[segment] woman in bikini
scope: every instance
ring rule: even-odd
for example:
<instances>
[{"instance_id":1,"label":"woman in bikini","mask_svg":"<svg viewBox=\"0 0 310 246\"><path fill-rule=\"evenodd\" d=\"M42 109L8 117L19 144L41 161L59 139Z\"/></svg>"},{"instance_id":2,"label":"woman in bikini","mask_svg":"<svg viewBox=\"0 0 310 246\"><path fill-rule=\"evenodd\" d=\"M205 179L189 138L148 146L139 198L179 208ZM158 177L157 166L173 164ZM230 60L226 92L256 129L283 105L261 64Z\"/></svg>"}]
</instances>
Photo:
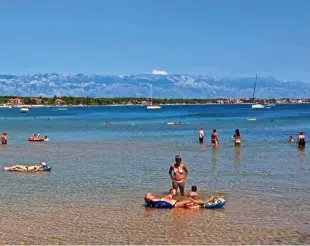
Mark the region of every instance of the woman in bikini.
<instances>
[{"instance_id":1,"label":"woman in bikini","mask_svg":"<svg viewBox=\"0 0 310 246\"><path fill-rule=\"evenodd\" d=\"M7 171L17 169L21 171L31 172L35 172L37 171L41 168L45 167L47 164L44 162L42 162L38 165L29 166L21 165L16 165L9 167L5 169Z\"/></svg>"},{"instance_id":2,"label":"woman in bikini","mask_svg":"<svg viewBox=\"0 0 310 246\"><path fill-rule=\"evenodd\" d=\"M213 128L213 131L211 135L211 143L213 146L217 146L219 144L218 135L215 128L214 130Z\"/></svg>"},{"instance_id":3,"label":"woman in bikini","mask_svg":"<svg viewBox=\"0 0 310 246\"><path fill-rule=\"evenodd\" d=\"M236 129L235 133L234 134L234 138L235 146L240 146L241 142L241 135L239 129Z\"/></svg>"},{"instance_id":4,"label":"woman in bikini","mask_svg":"<svg viewBox=\"0 0 310 246\"><path fill-rule=\"evenodd\" d=\"M187 177L189 172L188 169L185 164L182 164L181 161L182 160L180 156L178 154L175 158L175 163L171 165L170 169L169 170L169 174L172 180L172 187L177 191L178 187L180 190L181 195L184 196L185 186L185 181Z\"/></svg>"}]
</instances>

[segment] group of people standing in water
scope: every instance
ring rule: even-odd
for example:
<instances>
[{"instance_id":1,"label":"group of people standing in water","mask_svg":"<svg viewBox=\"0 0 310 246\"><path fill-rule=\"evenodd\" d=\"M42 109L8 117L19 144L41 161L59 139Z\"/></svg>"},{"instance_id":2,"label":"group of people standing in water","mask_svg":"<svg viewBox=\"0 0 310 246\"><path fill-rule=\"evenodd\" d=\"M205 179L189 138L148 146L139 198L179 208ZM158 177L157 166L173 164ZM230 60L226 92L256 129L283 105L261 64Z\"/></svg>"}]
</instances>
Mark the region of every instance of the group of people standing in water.
<instances>
[{"instance_id":1,"label":"group of people standing in water","mask_svg":"<svg viewBox=\"0 0 310 246\"><path fill-rule=\"evenodd\" d=\"M179 201L175 199L175 194L176 196L178 190L180 190L181 197L185 195L185 189L186 179L189 173L187 166L183 163L181 158L178 154L175 158L175 163L170 166L169 171L169 175L172 181L172 187L169 192L169 195L162 197L156 197L149 193L145 195L144 199L146 203L150 202L163 201L169 203L173 208L184 207L190 207L202 205L207 203L214 202L216 198L212 197L209 200L205 201L197 199L198 194L197 191L197 186L192 186L191 192L189 194L189 198L185 200ZM232 138L233 138L235 146L241 146L241 134L239 129L236 129ZM304 148L306 143L304 134L301 131L296 141L298 148ZM211 145L216 146L219 144L219 140L217 131L213 128L211 135ZM205 136L203 127L199 129L199 143L203 145ZM295 141L291 135L289 138L289 142L292 143Z\"/></svg>"},{"instance_id":2,"label":"group of people standing in water","mask_svg":"<svg viewBox=\"0 0 310 246\"><path fill-rule=\"evenodd\" d=\"M213 129L211 135L211 145L216 146L219 144L219 140L217 130L215 129ZM233 136L235 144L235 146L239 146L241 143L241 135L239 129L236 129L234 134ZM202 144L204 143L205 134L204 133L204 129L202 128L200 128L199 133L199 143Z\"/></svg>"},{"instance_id":3,"label":"group of people standing in water","mask_svg":"<svg viewBox=\"0 0 310 246\"><path fill-rule=\"evenodd\" d=\"M304 133L302 132L300 132L297 138L296 143L297 147L300 148L304 148L306 143ZM216 146L219 144L219 140L218 135L216 129L213 129L212 133L211 134L211 145ZM239 129L236 129L234 134L233 137L235 146L240 146L241 144L241 134ZM200 128L199 133L199 143L202 144L204 143L204 139L205 137L203 128ZM289 136L288 142L292 143L296 142L295 141L292 136Z\"/></svg>"}]
</instances>

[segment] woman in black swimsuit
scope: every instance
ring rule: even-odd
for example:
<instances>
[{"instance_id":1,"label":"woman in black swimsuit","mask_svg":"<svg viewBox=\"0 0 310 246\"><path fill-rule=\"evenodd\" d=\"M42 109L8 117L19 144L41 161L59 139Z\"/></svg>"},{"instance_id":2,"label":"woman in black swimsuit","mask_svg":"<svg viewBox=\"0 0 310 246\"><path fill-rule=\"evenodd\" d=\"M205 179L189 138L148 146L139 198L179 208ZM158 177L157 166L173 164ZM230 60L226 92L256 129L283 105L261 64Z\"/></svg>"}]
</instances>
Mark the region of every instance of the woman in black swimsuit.
<instances>
[{"instance_id":1,"label":"woman in black swimsuit","mask_svg":"<svg viewBox=\"0 0 310 246\"><path fill-rule=\"evenodd\" d=\"M298 138L296 142L299 149L300 148L304 148L306 143L305 140L305 136L304 138L303 132L300 132Z\"/></svg>"}]
</instances>

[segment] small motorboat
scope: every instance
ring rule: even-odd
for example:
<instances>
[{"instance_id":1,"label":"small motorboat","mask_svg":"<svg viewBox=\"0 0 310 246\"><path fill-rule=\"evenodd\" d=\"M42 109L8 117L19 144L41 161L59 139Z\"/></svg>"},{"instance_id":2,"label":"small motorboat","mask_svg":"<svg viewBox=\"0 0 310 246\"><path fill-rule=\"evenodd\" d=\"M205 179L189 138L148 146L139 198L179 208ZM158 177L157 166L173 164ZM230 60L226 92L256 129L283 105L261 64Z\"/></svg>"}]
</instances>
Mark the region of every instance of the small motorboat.
<instances>
[{"instance_id":1,"label":"small motorboat","mask_svg":"<svg viewBox=\"0 0 310 246\"><path fill-rule=\"evenodd\" d=\"M171 125L179 125L181 123L179 122L172 122L170 121L166 124Z\"/></svg>"},{"instance_id":2,"label":"small motorboat","mask_svg":"<svg viewBox=\"0 0 310 246\"><path fill-rule=\"evenodd\" d=\"M252 109L262 109L266 107L262 104L258 103L257 104L253 104L252 107Z\"/></svg>"}]
</instances>

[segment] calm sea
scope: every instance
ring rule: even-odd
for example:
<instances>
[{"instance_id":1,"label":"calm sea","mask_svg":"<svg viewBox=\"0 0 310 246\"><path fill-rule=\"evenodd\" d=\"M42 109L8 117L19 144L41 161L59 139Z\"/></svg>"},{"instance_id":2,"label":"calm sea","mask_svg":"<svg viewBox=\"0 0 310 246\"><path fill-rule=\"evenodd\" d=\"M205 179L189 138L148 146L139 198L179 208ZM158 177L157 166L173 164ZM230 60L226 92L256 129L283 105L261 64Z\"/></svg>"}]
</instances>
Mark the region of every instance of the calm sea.
<instances>
[{"instance_id":1,"label":"calm sea","mask_svg":"<svg viewBox=\"0 0 310 246\"><path fill-rule=\"evenodd\" d=\"M144 107L112 107L60 108L31 108L29 114L21 114L18 109L0 109L0 130L8 133L8 145L0 148L0 168L17 163L29 165L45 161L52 167L52 172L36 174L0 172L0 217L0 242L14 244L26 243L39 244L52 243L132 244L179 244L282 243L297 244L310 242L310 173L308 147L303 151L297 150L296 145L286 142L291 134L296 140L299 131L304 131L307 140L310 130L310 105L306 104L276 106L261 110L252 110L250 105L222 105L164 106L159 110L148 110ZM227 202L224 210L188 210L184 209L168 210L145 209L142 205L145 192L161 195L166 194L172 184L167 171L178 153L191 172L187 180L187 189L196 184L199 192L204 199L215 194L224 194ZM25 138L35 133L49 136L50 143L30 143ZM213 128L217 129L221 145L217 148L210 147L209 137ZM240 129L243 139L242 147L235 148L231 138L236 128ZM206 138L204 146L198 145L198 134L200 126L204 128ZM181 125L167 125L167 121L179 121ZM247 118L257 118L249 122Z\"/></svg>"}]
</instances>

